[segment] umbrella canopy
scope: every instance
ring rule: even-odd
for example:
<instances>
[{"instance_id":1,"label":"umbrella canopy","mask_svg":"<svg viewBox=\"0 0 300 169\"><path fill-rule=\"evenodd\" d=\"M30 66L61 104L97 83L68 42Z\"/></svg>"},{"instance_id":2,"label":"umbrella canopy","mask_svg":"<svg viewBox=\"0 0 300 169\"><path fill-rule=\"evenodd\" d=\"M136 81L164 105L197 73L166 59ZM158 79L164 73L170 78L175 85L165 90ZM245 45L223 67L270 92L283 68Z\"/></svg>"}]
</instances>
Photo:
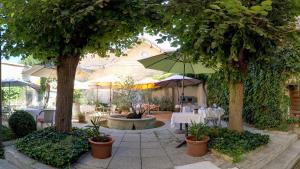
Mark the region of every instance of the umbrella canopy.
<instances>
[{"instance_id":1,"label":"umbrella canopy","mask_svg":"<svg viewBox=\"0 0 300 169\"><path fill-rule=\"evenodd\" d=\"M183 76L181 75L174 75L172 76L171 76L163 80L156 83L155 84L156 86L163 87L176 87L181 86L181 83L183 79ZM184 77L184 86L196 85L197 84L201 83L201 81L200 80L188 77Z\"/></svg>"},{"instance_id":2,"label":"umbrella canopy","mask_svg":"<svg viewBox=\"0 0 300 169\"><path fill-rule=\"evenodd\" d=\"M6 87L21 87L28 86L36 90L40 90L40 86L36 84L28 82L22 80L12 79L5 79L1 81L1 86Z\"/></svg>"},{"instance_id":3,"label":"umbrella canopy","mask_svg":"<svg viewBox=\"0 0 300 169\"><path fill-rule=\"evenodd\" d=\"M153 69L172 73L181 73L183 74L182 79L182 94L181 107L183 106L183 102L182 101L184 97L184 81L185 75L186 73L193 74L209 73L213 73L215 72L213 69L206 67L201 63L200 62L196 63L191 63L191 61L189 57L180 53L180 52L176 51L175 52L171 52L165 53L151 57L144 59L138 61L143 64L145 68Z\"/></svg>"},{"instance_id":4,"label":"umbrella canopy","mask_svg":"<svg viewBox=\"0 0 300 169\"><path fill-rule=\"evenodd\" d=\"M150 77L146 78L136 82L134 86L134 89L138 90L142 90L149 89L157 88L158 87L154 84L159 81L157 80L156 80Z\"/></svg>"},{"instance_id":5,"label":"umbrella canopy","mask_svg":"<svg viewBox=\"0 0 300 169\"><path fill-rule=\"evenodd\" d=\"M112 102L112 88L115 87L120 87L120 85L121 79L117 77L114 75L107 75L109 76L104 76L90 81L88 82L90 87L95 88L97 89L97 101L98 103L98 88L101 87L109 87L110 91L109 96L110 96L109 100L110 102L110 106Z\"/></svg>"},{"instance_id":6,"label":"umbrella canopy","mask_svg":"<svg viewBox=\"0 0 300 169\"><path fill-rule=\"evenodd\" d=\"M119 86L119 84L121 81L121 79L114 75L107 75L109 76L104 76L90 81L88 82L90 86L94 86L109 87Z\"/></svg>"},{"instance_id":7,"label":"umbrella canopy","mask_svg":"<svg viewBox=\"0 0 300 169\"><path fill-rule=\"evenodd\" d=\"M87 82L82 82L75 80L74 83L74 89L85 90L90 88Z\"/></svg>"},{"instance_id":8,"label":"umbrella canopy","mask_svg":"<svg viewBox=\"0 0 300 169\"><path fill-rule=\"evenodd\" d=\"M178 73L184 73L184 74L188 73L193 74L210 73L214 73L215 71L216 70L207 67L200 63L201 62L195 63L191 63L191 61L185 56L177 52L167 52L169 53L165 53L147 58L145 59L138 60L139 62L143 64L145 68L146 68L163 71L165 72Z\"/></svg>"},{"instance_id":9,"label":"umbrella canopy","mask_svg":"<svg viewBox=\"0 0 300 169\"><path fill-rule=\"evenodd\" d=\"M40 65L36 65L23 72L23 74L33 76L40 77L44 77L48 78L57 79L57 73L56 68L52 67L53 66ZM78 67L76 73L76 79L82 79L88 76L89 75L85 72L87 71L82 70L82 68Z\"/></svg>"}]
</instances>

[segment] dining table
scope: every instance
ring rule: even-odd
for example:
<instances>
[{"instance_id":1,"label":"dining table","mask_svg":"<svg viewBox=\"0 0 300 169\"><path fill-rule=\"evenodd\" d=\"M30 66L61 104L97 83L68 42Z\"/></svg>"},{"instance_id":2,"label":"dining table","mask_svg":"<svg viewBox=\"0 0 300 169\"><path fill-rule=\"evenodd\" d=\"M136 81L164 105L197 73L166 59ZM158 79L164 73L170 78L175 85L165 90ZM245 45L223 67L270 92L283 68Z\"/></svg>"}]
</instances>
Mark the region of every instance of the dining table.
<instances>
[{"instance_id":1,"label":"dining table","mask_svg":"<svg viewBox=\"0 0 300 169\"><path fill-rule=\"evenodd\" d=\"M174 112L172 113L171 122L171 127L174 128L175 128L176 124L185 124L185 135L188 136L188 126L193 122L198 123L207 124L207 119L217 119L220 125L221 121L221 117L224 113L225 112L224 109L220 108L212 108L208 107L210 108L201 108L196 111L190 112ZM180 144L175 147L178 148L187 143L186 142L185 140L180 143Z\"/></svg>"}]
</instances>

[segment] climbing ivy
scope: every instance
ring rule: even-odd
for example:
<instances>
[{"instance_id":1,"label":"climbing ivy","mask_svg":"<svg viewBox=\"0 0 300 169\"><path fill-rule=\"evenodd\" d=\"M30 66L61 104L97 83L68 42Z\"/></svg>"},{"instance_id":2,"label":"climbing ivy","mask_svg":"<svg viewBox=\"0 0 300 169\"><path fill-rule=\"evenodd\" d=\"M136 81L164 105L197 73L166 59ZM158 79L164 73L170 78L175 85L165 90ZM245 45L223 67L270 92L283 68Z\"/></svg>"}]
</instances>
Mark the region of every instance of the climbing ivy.
<instances>
[{"instance_id":1,"label":"climbing ivy","mask_svg":"<svg viewBox=\"0 0 300 169\"><path fill-rule=\"evenodd\" d=\"M273 64L260 64L260 62L250 63L248 77L245 82L245 92L243 116L245 122L253 124L258 128L264 129L269 128L277 128L286 121L289 104L289 98L286 94L286 83L291 76L298 76L300 69L300 60L299 49L297 48L287 48L274 52L270 58L274 60L265 61ZM225 80L225 74L222 70L209 77L208 82L208 102L211 104L215 103L223 107L228 112L228 88Z\"/></svg>"}]
</instances>

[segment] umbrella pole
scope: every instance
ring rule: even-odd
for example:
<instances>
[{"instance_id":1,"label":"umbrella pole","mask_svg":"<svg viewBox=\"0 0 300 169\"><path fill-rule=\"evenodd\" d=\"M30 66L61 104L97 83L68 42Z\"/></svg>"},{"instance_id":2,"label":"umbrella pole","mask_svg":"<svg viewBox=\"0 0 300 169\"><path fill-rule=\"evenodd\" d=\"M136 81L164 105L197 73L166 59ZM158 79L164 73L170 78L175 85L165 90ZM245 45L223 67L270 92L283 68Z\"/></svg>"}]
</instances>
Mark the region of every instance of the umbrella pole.
<instances>
[{"instance_id":1,"label":"umbrella pole","mask_svg":"<svg viewBox=\"0 0 300 169\"><path fill-rule=\"evenodd\" d=\"M181 105L181 111L182 113L183 106L184 92L184 84L185 70L185 64L184 62L183 73L182 86L182 92Z\"/></svg>"},{"instance_id":2,"label":"umbrella pole","mask_svg":"<svg viewBox=\"0 0 300 169\"><path fill-rule=\"evenodd\" d=\"M110 83L110 107L111 105L112 99L111 95L112 89L112 83Z\"/></svg>"},{"instance_id":3,"label":"umbrella pole","mask_svg":"<svg viewBox=\"0 0 300 169\"><path fill-rule=\"evenodd\" d=\"M10 97L10 86L11 86L9 81L9 93L8 91L9 95L8 93L9 98L8 96L9 103L9 110L11 106L10 105L11 104L10 100L11 102Z\"/></svg>"},{"instance_id":4,"label":"umbrella pole","mask_svg":"<svg viewBox=\"0 0 300 169\"><path fill-rule=\"evenodd\" d=\"M96 96L97 96L96 100L98 105L98 84L96 90L97 94Z\"/></svg>"}]
</instances>

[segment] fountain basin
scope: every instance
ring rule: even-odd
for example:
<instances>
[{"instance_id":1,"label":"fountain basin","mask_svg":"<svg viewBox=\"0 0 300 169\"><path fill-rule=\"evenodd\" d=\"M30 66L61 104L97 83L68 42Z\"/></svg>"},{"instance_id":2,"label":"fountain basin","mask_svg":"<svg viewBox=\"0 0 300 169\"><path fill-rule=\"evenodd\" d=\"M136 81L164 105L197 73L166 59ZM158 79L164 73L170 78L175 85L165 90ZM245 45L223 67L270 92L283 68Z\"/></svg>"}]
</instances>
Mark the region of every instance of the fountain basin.
<instances>
[{"instance_id":1,"label":"fountain basin","mask_svg":"<svg viewBox=\"0 0 300 169\"><path fill-rule=\"evenodd\" d=\"M154 116L148 115L139 119L128 119L124 116L120 115L112 115L108 117L107 121L107 125L109 128L125 130L133 130L133 125L137 131L138 130L153 128L155 127L156 119Z\"/></svg>"}]
</instances>

